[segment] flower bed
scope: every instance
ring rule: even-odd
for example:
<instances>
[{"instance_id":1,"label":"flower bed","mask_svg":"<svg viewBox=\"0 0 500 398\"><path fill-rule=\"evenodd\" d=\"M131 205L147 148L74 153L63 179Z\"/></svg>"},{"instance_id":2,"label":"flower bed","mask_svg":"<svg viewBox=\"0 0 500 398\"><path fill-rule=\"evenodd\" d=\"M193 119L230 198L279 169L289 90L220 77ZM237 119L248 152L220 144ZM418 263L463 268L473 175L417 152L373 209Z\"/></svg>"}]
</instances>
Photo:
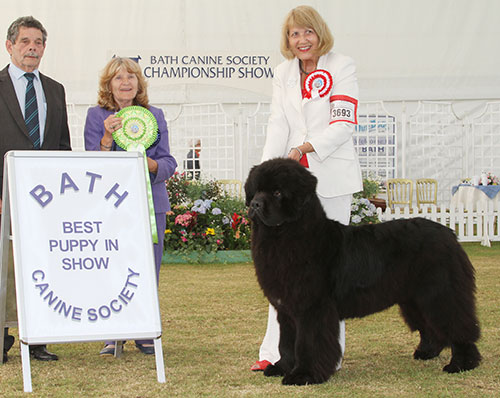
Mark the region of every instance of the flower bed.
<instances>
[{"instance_id":1,"label":"flower bed","mask_svg":"<svg viewBox=\"0 0 500 398\"><path fill-rule=\"evenodd\" d=\"M185 259L193 259L188 262L207 262L211 258L215 258L215 252L231 250L250 250L250 228L249 221L246 217L246 207L243 200L226 195L218 185L216 181L203 181L187 179L185 174L175 173L173 177L167 181L167 188L171 202L172 210L167 213L167 224L165 234L165 249L168 255L177 255Z\"/></svg>"}]
</instances>

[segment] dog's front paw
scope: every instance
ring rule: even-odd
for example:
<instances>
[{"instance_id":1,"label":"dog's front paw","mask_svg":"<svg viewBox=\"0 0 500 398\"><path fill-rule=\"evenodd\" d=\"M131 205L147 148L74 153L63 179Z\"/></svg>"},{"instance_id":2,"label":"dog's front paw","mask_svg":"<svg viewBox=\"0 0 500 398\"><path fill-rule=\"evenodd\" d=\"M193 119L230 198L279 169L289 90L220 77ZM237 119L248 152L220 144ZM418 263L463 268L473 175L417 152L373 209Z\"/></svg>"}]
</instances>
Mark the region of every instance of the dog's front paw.
<instances>
[{"instance_id":1,"label":"dog's front paw","mask_svg":"<svg viewBox=\"0 0 500 398\"><path fill-rule=\"evenodd\" d=\"M270 364L272 365L268 365L264 371L264 375L273 377L274 376L283 376L285 373L283 369L279 366Z\"/></svg>"},{"instance_id":2,"label":"dog's front paw","mask_svg":"<svg viewBox=\"0 0 500 398\"><path fill-rule=\"evenodd\" d=\"M321 381L317 381L319 380L311 375L312 374L301 372L293 372L289 374L288 374L283 378L282 383L284 385L300 385L317 384L321 383L326 380Z\"/></svg>"},{"instance_id":3,"label":"dog's front paw","mask_svg":"<svg viewBox=\"0 0 500 398\"><path fill-rule=\"evenodd\" d=\"M429 360L439 356L440 352L441 351L425 351L417 349L416 349L413 355L414 359L419 360Z\"/></svg>"},{"instance_id":4,"label":"dog's front paw","mask_svg":"<svg viewBox=\"0 0 500 398\"><path fill-rule=\"evenodd\" d=\"M452 360L450 363L443 368L443 371L449 373L457 373L471 370L475 368L479 365L479 361L464 361L461 363L456 363L458 362Z\"/></svg>"},{"instance_id":5,"label":"dog's front paw","mask_svg":"<svg viewBox=\"0 0 500 398\"><path fill-rule=\"evenodd\" d=\"M451 363L447 365L443 368L444 373L445 372L450 373L458 373L464 370L462 369L455 364Z\"/></svg>"}]
</instances>

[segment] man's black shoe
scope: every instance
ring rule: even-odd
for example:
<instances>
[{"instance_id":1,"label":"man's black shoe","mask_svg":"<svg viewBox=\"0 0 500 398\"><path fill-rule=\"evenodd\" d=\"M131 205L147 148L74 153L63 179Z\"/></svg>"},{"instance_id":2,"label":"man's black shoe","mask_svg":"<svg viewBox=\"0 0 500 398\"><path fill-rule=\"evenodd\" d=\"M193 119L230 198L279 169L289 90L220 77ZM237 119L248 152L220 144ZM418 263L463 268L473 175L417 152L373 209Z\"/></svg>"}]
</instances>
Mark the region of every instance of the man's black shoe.
<instances>
[{"instance_id":1,"label":"man's black shoe","mask_svg":"<svg viewBox=\"0 0 500 398\"><path fill-rule=\"evenodd\" d=\"M37 345L33 346L30 346L30 353L33 358L42 361L49 361L58 360L58 356L55 354L48 351L47 350L45 345Z\"/></svg>"},{"instance_id":2,"label":"man's black shoe","mask_svg":"<svg viewBox=\"0 0 500 398\"><path fill-rule=\"evenodd\" d=\"M14 343L14 337L10 335L6 334L4 334L4 342L3 357L2 362L4 363L8 361L8 355L7 353Z\"/></svg>"},{"instance_id":3,"label":"man's black shoe","mask_svg":"<svg viewBox=\"0 0 500 398\"><path fill-rule=\"evenodd\" d=\"M9 351L12 346L13 346L15 340L13 335L4 334L4 349L5 351Z\"/></svg>"}]
</instances>

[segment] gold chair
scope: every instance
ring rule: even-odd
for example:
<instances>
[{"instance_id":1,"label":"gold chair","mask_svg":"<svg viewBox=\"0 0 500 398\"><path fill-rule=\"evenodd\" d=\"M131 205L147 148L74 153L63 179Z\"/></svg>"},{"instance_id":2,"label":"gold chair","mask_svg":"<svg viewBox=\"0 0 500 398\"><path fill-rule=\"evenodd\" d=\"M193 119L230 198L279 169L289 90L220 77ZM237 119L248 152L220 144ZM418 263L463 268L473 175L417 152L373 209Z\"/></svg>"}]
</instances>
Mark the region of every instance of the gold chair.
<instances>
[{"instance_id":1,"label":"gold chair","mask_svg":"<svg viewBox=\"0 0 500 398\"><path fill-rule=\"evenodd\" d=\"M401 179L387 179L387 188L388 206L392 209L394 209L394 205L407 205L411 210L412 205L413 187L412 180L408 179Z\"/></svg>"},{"instance_id":2,"label":"gold chair","mask_svg":"<svg viewBox=\"0 0 500 398\"><path fill-rule=\"evenodd\" d=\"M242 194L242 184L240 180L234 179L223 179L217 181L218 185L221 187L225 194L233 197L240 198L241 198Z\"/></svg>"},{"instance_id":3,"label":"gold chair","mask_svg":"<svg viewBox=\"0 0 500 398\"><path fill-rule=\"evenodd\" d=\"M421 178L416 180L416 187L417 205L420 207L421 204L433 204L437 206L437 180L429 178Z\"/></svg>"}]
</instances>

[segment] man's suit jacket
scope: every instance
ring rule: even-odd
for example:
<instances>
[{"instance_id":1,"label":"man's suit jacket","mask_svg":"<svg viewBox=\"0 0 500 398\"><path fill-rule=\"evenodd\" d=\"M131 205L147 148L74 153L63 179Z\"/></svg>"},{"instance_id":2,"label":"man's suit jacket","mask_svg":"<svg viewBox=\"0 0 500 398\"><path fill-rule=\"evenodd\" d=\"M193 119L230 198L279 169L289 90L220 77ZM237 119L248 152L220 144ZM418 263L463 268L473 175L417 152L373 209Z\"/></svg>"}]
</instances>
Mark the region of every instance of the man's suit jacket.
<instances>
[{"instance_id":1,"label":"man's suit jacket","mask_svg":"<svg viewBox=\"0 0 500 398\"><path fill-rule=\"evenodd\" d=\"M286 157L290 149L309 141L314 148L315 152L307 154L309 169L318 179L317 193L325 197L334 197L352 193L362 190L362 181L360 169L352 138L356 118L358 95L358 88L354 62L351 58L337 53L331 52L319 57L317 70L327 70L333 79L333 85L330 91L322 97L303 99L298 58L286 61L276 67L273 80L273 95L265 145L262 160L278 157ZM331 116L343 107L349 111L350 120L342 122L342 118Z\"/></svg>"},{"instance_id":2,"label":"man's suit jacket","mask_svg":"<svg viewBox=\"0 0 500 398\"><path fill-rule=\"evenodd\" d=\"M0 197L3 181L3 170L4 156L7 151L14 150L34 150L34 146L29 137L23 116L7 67L0 71L0 156L2 160L2 165L0 171ZM71 150L69 128L68 128L66 104L64 87L59 83L52 79L40 73L40 77L46 100L47 106L47 114L43 142L41 148L43 150Z\"/></svg>"}]
</instances>

